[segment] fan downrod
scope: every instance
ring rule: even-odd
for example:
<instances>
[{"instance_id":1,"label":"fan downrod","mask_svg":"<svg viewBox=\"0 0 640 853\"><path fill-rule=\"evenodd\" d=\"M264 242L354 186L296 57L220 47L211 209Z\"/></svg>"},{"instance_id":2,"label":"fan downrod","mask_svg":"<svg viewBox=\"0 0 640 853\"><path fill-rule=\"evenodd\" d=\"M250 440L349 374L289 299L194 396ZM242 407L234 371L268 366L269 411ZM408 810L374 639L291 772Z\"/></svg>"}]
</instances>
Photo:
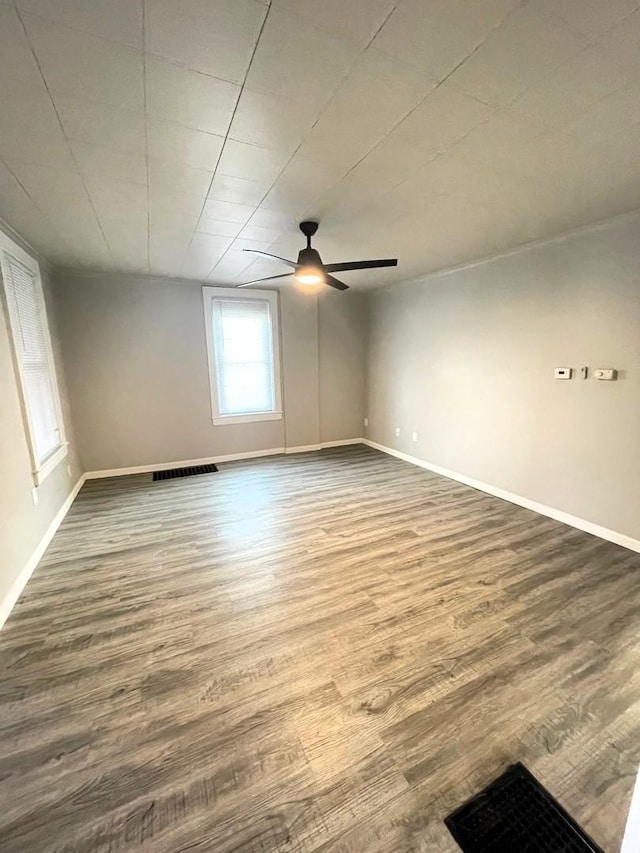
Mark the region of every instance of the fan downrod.
<instances>
[{"instance_id":1,"label":"fan downrod","mask_svg":"<svg viewBox=\"0 0 640 853\"><path fill-rule=\"evenodd\" d=\"M310 248L311 244L311 237L318 231L319 223L315 221L304 221L298 224L300 229L307 239L307 248Z\"/></svg>"}]
</instances>

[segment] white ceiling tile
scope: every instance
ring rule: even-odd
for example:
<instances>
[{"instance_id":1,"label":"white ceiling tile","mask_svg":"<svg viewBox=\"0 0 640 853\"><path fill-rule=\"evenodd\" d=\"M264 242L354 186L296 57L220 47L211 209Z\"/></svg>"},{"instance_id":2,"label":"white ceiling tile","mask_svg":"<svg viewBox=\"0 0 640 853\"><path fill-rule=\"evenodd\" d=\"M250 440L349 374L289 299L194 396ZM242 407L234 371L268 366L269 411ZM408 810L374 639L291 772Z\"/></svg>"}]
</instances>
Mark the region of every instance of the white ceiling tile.
<instances>
[{"instance_id":1,"label":"white ceiling tile","mask_svg":"<svg viewBox=\"0 0 640 853\"><path fill-rule=\"evenodd\" d=\"M505 23L491 34L487 39L448 79L451 85L481 100L496 106L507 105L556 68L583 49L587 39L582 38L559 18L543 10L536 3L527 3L514 12Z\"/></svg>"},{"instance_id":2,"label":"white ceiling tile","mask_svg":"<svg viewBox=\"0 0 640 853\"><path fill-rule=\"evenodd\" d=\"M207 280L213 283L222 284L229 284L255 262L251 254L229 249L225 253L215 266Z\"/></svg>"},{"instance_id":3,"label":"white ceiling tile","mask_svg":"<svg viewBox=\"0 0 640 853\"><path fill-rule=\"evenodd\" d=\"M35 85L41 83L41 77L36 61L17 14L14 7L9 6L0 6L0 79L13 78L25 81Z\"/></svg>"},{"instance_id":4,"label":"white ceiling tile","mask_svg":"<svg viewBox=\"0 0 640 853\"><path fill-rule=\"evenodd\" d=\"M601 144L610 150L611 156L615 156L615 150L616 146L611 144L622 133L640 125L640 81L635 81L598 102L588 111L573 119L563 127L564 132L578 137L582 144Z\"/></svg>"},{"instance_id":5,"label":"white ceiling tile","mask_svg":"<svg viewBox=\"0 0 640 853\"><path fill-rule=\"evenodd\" d=\"M190 238L195 230L199 218L197 214L190 212L188 206L183 208L171 203L166 204L153 197L150 203L149 210L149 227L152 232L161 232L178 234Z\"/></svg>"},{"instance_id":6,"label":"white ceiling tile","mask_svg":"<svg viewBox=\"0 0 640 853\"><path fill-rule=\"evenodd\" d=\"M371 151L385 134L376 128L369 125L363 126L357 123L347 123L335 116L322 116L300 146L297 153L300 157L312 162L322 163L335 169L342 174L346 173Z\"/></svg>"},{"instance_id":7,"label":"white ceiling tile","mask_svg":"<svg viewBox=\"0 0 640 853\"><path fill-rule=\"evenodd\" d=\"M176 193L180 192L200 198L203 203L211 183L213 172L197 168L183 163L179 163L148 157L149 186L152 191L160 193L167 192Z\"/></svg>"},{"instance_id":8,"label":"white ceiling tile","mask_svg":"<svg viewBox=\"0 0 640 853\"><path fill-rule=\"evenodd\" d=\"M182 0L178 4L174 0L146 0L146 51L224 79L239 83L243 81L259 31L267 11L265 6L252 0Z\"/></svg>"},{"instance_id":9,"label":"white ceiling tile","mask_svg":"<svg viewBox=\"0 0 640 853\"><path fill-rule=\"evenodd\" d=\"M199 278L203 280L206 278L232 242L231 238L220 237L204 234L195 234L186 254L182 267L182 274L188 277Z\"/></svg>"},{"instance_id":10,"label":"white ceiling tile","mask_svg":"<svg viewBox=\"0 0 640 853\"><path fill-rule=\"evenodd\" d=\"M506 175L518 175L526 172L526 167L541 140L548 132L546 127L520 116L513 116L509 111L500 111L491 116L487 122L473 130L463 139L451 146L447 153L458 160L485 167L504 180ZM435 160L436 168L439 161Z\"/></svg>"},{"instance_id":11,"label":"white ceiling tile","mask_svg":"<svg viewBox=\"0 0 640 853\"><path fill-rule=\"evenodd\" d=\"M243 227L241 223L237 223L214 219L202 215L197 225L197 231L203 233L210 234L216 236L236 238Z\"/></svg>"},{"instance_id":12,"label":"white ceiling tile","mask_svg":"<svg viewBox=\"0 0 640 853\"><path fill-rule=\"evenodd\" d=\"M202 192L195 194L184 192L173 192L167 189L159 188L153 184L149 185L149 208L151 217L171 216L184 218L195 222L202 212L204 201L206 197Z\"/></svg>"},{"instance_id":13,"label":"white ceiling tile","mask_svg":"<svg viewBox=\"0 0 640 853\"><path fill-rule=\"evenodd\" d=\"M145 119L143 111L134 111L59 94L54 99L66 134L68 138L132 152L146 154Z\"/></svg>"},{"instance_id":14,"label":"white ceiling tile","mask_svg":"<svg viewBox=\"0 0 640 853\"><path fill-rule=\"evenodd\" d=\"M243 227L238 235L243 239L255 241L262 243L272 243L281 236L284 229L272 228L255 225L250 222Z\"/></svg>"},{"instance_id":15,"label":"white ceiling tile","mask_svg":"<svg viewBox=\"0 0 640 853\"><path fill-rule=\"evenodd\" d=\"M421 148L434 154L444 151L454 142L461 138L474 128L486 121L493 112L493 108L456 90L444 83L432 92L400 123L393 133L395 138L417 148Z\"/></svg>"},{"instance_id":16,"label":"white ceiling tile","mask_svg":"<svg viewBox=\"0 0 640 853\"><path fill-rule=\"evenodd\" d=\"M0 155L9 161L19 160L51 168L56 168L62 171L70 172L74 170L74 162L69 148L60 131L52 131L48 133L38 133L32 132L25 134L22 129L15 128L0 128Z\"/></svg>"},{"instance_id":17,"label":"white ceiling tile","mask_svg":"<svg viewBox=\"0 0 640 853\"><path fill-rule=\"evenodd\" d=\"M151 115L177 122L189 127L215 134L225 135L227 131L240 90L237 85L191 70L148 57L146 64L147 111Z\"/></svg>"},{"instance_id":18,"label":"white ceiling tile","mask_svg":"<svg viewBox=\"0 0 640 853\"><path fill-rule=\"evenodd\" d=\"M435 86L434 81L403 62L392 58L369 47L358 59L348 77L339 89L326 110L325 115L342 119L346 123L353 122L365 127L370 126L382 133L387 131L414 109Z\"/></svg>"},{"instance_id":19,"label":"white ceiling tile","mask_svg":"<svg viewBox=\"0 0 640 853\"><path fill-rule=\"evenodd\" d=\"M270 181L256 181L224 175L218 173L214 178L208 198L242 205L257 206L268 191L270 185Z\"/></svg>"},{"instance_id":20,"label":"white ceiling tile","mask_svg":"<svg viewBox=\"0 0 640 853\"><path fill-rule=\"evenodd\" d=\"M231 139L292 154L306 135L317 117L317 110L297 103L293 110L291 103L268 94L258 93L245 88L242 93L229 132Z\"/></svg>"},{"instance_id":21,"label":"white ceiling tile","mask_svg":"<svg viewBox=\"0 0 640 853\"><path fill-rule=\"evenodd\" d=\"M29 194L67 194L72 197L77 195L86 197L86 192L82 178L75 168L67 172L51 167L15 160L7 160L8 164L14 174L25 188Z\"/></svg>"},{"instance_id":22,"label":"white ceiling tile","mask_svg":"<svg viewBox=\"0 0 640 853\"><path fill-rule=\"evenodd\" d=\"M74 0L16 0L17 6L21 11L34 13L51 21L98 36L138 48L142 48L142 0Z\"/></svg>"},{"instance_id":23,"label":"white ceiling tile","mask_svg":"<svg viewBox=\"0 0 640 853\"><path fill-rule=\"evenodd\" d=\"M254 207L246 205L231 203L224 201L209 199L205 202L204 215L209 218L224 221L245 224L252 215L254 211Z\"/></svg>"},{"instance_id":24,"label":"white ceiling tile","mask_svg":"<svg viewBox=\"0 0 640 853\"><path fill-rule=\"evenodd\" d=\"M148 272L148 230L146 222L134 225L127 220L101 218L100 224L116 267L123 271Z\"/></svg>"},{"instance_id":25,"label":"white ceiling tile","mask_svg":"<svg viewBox=\"0 0 640 853\"><path fill-rule=\"evenodd\" d=\"M146 158L142 152L130 152L108 146L98 145L77 140L70 140L70 146L79 169L82 175L108 178L129 183L147 184L147 167Z\"/></svg>"},{"instance_id":26,"label":"white ceiling tile","mask_svg":"<svg viewBox=\"0 0 640 853\"><path fill-rule=\"evenodd\" d=\"M369 49L359 59L350 75L341 87L309 134L298 152L301 157L326 163L345 172L352 167L413 110L435 85L421 73L377 51Z\"/></svg>"},{"instance_id":27,"label":"white ceiling tile","mask_svg":"<svg viewBox=\"0 0 640 853\"><path fill-rule=\"evenodd\" d=\"M345 78L357 55L354 44L341 36L313 26L302 19L275 9L271 9L247 76L246 85L253 90L272 94L283 100L299 101L320 110L326 103L341 81Z\"/></svg>"},{"instance_id":28,"label":"white ceiling tile","mask_svg":"<svg viewBox=\"0 0 640 853\"><path fill-rule=\"evenodd\" d=\"M258 206L249 219L249 224L256 226L275 229L279 231L289 231L298 227L294 216L293 219L288 212L278 211Z\"/></svg>"},{"instance_id":29,"label":"white ceiling tile","mask_svg":"<svg viewBox=\"0 0 640 853\"><path fill-rule=\"evenodd\" d=\"M228 284L280 272L278 265L240 250L252 245L292 258L304 242L298 231L299 220L319 215L323 224L316 243L327 259L398 254L398 270L350 275L349 284L366 286L476 257L639 205L637 153L640 142L640 12L630 10L639 0L526 0L357 0L338 6L338 0L276 0L226 144L224 140L240 88L211 74L243 79L252 22L261 21L269 4L250 0L148 1L148 37L168 60L148 55L146 123L139 53L124 44L140 45L140 0L112 0L19 0L38 56L52 90L64 133L9 3L0 2L0 150L10 166L0 165L0 213L59 264L144 272L147 264L147 229L151 272ZM434 83L470 50L475 54L438 88ZM397 6L371 48L361 52L393 6ZM147 139L152 184L147 187ZM216 162L219 170L207 199Z\"/></svg>"},{"instance_id":30,"label":"white ceiling tile","mask_svg":"<svg viewBox=\"0 0 640 853\"><path fill-rule=\"evenodd\" d=\"M381 197L389 190L415 172L431 159L431 155L421 149L410 146L390 135L384 139L352 170L325 195L321 199L314 207L320 215L337 211L341 221L371 204Z\"/></svg>"},{"instance_id":31,"label":"white ceiling tile","mask_svg":"<svg viewBox=\"0 0 640 853\"><path fill-rule=\"evenodd\" d=\"M176 123L148 116L147 121L147 128L148 150L149 156L157 159L181 163L210 171L214 170L222 149L223 137L218 135L197 130Z\"/></svg>"},{"instance_id":32,"label":"white ceiling tile","mask_svg":"<svg viewBox=\"0 0 640 853\"><path fill-rule=\"evenodd\" d=\"M638 9L639 5L638 0L583 0L544 0L543 5L547 10L560 17L573 28L589 39L596 39L627 16Z\"/></svg>"},{"instance_id":33,"label":"white ceiling tile","mask_svg":"<svg viewBox=\"0 0 640 853\"><path fill-rule=\"evenodd\" d=\"M34 83L0 74L0 131L15 131L25 137L33 133L52 136L56 140L61 137L60 124L53 105L44 85L41 81Z\"/></svg>"},{"instance_id":34,"label":"white ceiling tile","mask_svg":"<svg viewBox=\"0 0 640 853\"><path fill-rule=\"evenodd\" d=\"M472 52L519 4L520 0L431 0L404 0L398 2L396 8L373 42L374 46L401 60L412 63L435 79L441 80Z\"/></svg>"},{"instance_id":35,"label":"white ceiling tile","mask_svg":"<svg viewBox=\"0 0 640 853\"><path fill-rule=\"evenodd\" d=\"M122 45L53 23L33 15L24 15L25 26L37 56L49 89L56 93L64 93L116 106L142 110L144 106L143 81L143 63L141 53Z\"/></svg>"},{"instance_id":36,"label":"white ceiling tile","mask_svg":"<svg viewBox=\"0 0 640 853\"><path fill-rule=\"evenodd\" d=\"M308 159L299 151L293 158L264 199L262 203L265 208L287 211L296 209L305 210L319 199L335 185L344 174L344 168L338 166Z\"/></svg>"},{"instance_id":37,"label":"white ceiling tile","mask_svg":"<svg viewBox=\"0 0 640 853\"><path fill-rule=\"evenodd\" d=\"M173 229L152 228L149 237L149 267L152 274L171 276L179 276L182 268L182 264L191 240L191 234L176 233Z\"/></svg>"},{"instance_id":38,"label":"white ceiling tile","mask_svg":"<svg viewBox=\"0 0 640 853\"><path fill-rule=\"evenodd\" d=\"M636 13L604 36L596 43L582 52L559 68L538 86L527 91L512 107L513 111L545 123L552 127L559 127L578 114L589 109L599 100L617 91L640 76L640 14Z\"/></svg>"},{"instance_id":39,"label":"white ceiling tile","mask_svg":"<svg viewBox=\"0 0 640 853\"><path fill-rule=\"evenodd\" d=\"M273 182L278 176L290 158L290 153L260 147L230 139L225 143L218 169L219 174L251 180Z\"/></svg>"},{"instance_id":40,"label":"white ceiling tile","mask_svg":"<svg viewBox=\"0 0 640 853\"><path fill-rule=\"evenodd\" d=\"M148 204L147 187L141 184L116 180L95 175L91 175L84 178L93 205L100 219L127 219L137 223L147 222L148 212Z\"/></svg>"},{"instance_id":41,"label":"white ceiling tile","mask_svg":"<svg viewBox=\"0 0 640 853\"><path fill-rule=\"evenodd\" d=\"M240 237L233 240L231 248L236 251L251 252L256 251L267 252L271 252L271 241L266 242L258 240L254 240Z\"/></svg>"},{"instance_id":42,"label":"white ceiling tile","mask_svg":"<svg viewBox=\"0 0 640 853\"><path fill-rule=\"evenodd\" d=\"M348 4L341 0L324 0L320 3L315 0L275 0L274 6L300 16L314 25L333 31L354 40L363 49L371 40L396 4L393 0L349 0Z\"/></svg>"}]
</instances>

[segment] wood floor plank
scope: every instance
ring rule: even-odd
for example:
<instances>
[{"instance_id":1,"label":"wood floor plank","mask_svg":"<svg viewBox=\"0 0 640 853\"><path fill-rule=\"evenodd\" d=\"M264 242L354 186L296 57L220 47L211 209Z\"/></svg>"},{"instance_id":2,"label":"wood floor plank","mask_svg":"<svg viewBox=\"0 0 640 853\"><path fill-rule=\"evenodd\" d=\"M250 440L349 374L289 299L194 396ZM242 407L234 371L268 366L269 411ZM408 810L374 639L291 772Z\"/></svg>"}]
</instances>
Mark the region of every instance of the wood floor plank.
<instances>
[{"instance_id":1,"label":"wood floor plank","mask_svg":"<svg viewBox=\"0 0 640 853\"><path fill-rule=\"evenodd\" d=\"M457 849L441 820L514 761L523 760L608 852L618 849L640 754L640 555L361 446L221 465L218 474L154 483L149 475L87 481L0 635L0 851L4 853L81 853L210 851L225 853L448 853Z\"/></svg>"}]
</instances>

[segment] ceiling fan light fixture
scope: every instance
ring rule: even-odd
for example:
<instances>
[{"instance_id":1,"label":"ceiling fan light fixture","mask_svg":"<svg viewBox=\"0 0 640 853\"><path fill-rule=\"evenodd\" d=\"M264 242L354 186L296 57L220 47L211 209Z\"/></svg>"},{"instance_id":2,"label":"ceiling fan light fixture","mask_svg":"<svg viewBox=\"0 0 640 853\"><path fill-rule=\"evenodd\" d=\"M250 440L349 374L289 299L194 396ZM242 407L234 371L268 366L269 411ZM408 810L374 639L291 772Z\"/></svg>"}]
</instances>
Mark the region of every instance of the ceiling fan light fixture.
<instances>
[{"instance_id":1,"label":"ceiling fan light fixture","mask_svg":"<svg viewBox=\"0 0 640 853\"><path fill-rule=\"evenodd\" d=\"M307 246L299 251L297 261L278 256L261 250L251 249L243 249L248 252L282 262L287 265L292 271L278 275L247 281L236 286L241 288L264 282L293 276L298 283L307 286L325 285L340 291L344 291L350 289L348 285L333 276L333 272L370 269L384 267L395 267L398 263L397 258L389 258L353 261L325 264L322 260L318 251L311 246L311 239L318 229L318 222L309 220L301 222L299 226L307 241Z\"/></svg>"},{"instance_id":2,"label":"ceiling fan light fixture","mask_svg":"<svg viewBox=\"0 0 640 853\"><path fill-rule=\"evenodd\" d=\"M296 281L301 284L310 286L320 284L324 282L324 277L321 271L314 267L301 267L294 275Z\"/></svg>"}]
</instances>

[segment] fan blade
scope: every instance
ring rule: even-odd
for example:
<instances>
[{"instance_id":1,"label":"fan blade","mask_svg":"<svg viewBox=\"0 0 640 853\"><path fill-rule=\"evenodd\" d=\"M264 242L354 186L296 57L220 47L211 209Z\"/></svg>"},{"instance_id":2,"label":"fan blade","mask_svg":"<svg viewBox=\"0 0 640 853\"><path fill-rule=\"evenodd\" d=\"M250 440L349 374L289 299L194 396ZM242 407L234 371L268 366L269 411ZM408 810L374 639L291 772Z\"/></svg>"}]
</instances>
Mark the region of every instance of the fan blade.
<instances>
[{"instance_id":1,"label":"fan blade","mask_svg":"<svg viewBox=\"0 0 640 853\"><path fill-rule=\"evenodd\" d=\"M243 251L254 253L271 259L275 259L283 262L294 268L298 267L297 263L288 259L258 250L248 249L244 249Z\"/></svg>"},{"instance_id":2,"label":"fan blade","mask_svg":"<svg viewBox=\"0 0 640 853\"><path fill-rule=\"evenodd\" d=\"M324 267L327 272L337 272L351 270L376 268L397 266L399 259L376 259L372 260L368 260L348 262L339 263L325 264Z\"/></svg>"},{"instance_id":3,"label":"fan blade","mask_svg":"<svg viewBox=\"0 0 640 853\"><path fill-rule=\"evenodd\" d=\"M325 283L330 286L336 289L343 291L349 289L349 286L334 277L330 275L326 274L325 277Z\"/></svg>"},{"instance_id":4,"label":"fan blade","mask_svg":"<svg viewBox=\"0 0 640 853\"><path fill-rule=\"evenodd\" d=\"M240 288L250 286L250 285L262 282L275 280L276 279L286 278L295 274L292 271L291 273L287 273L273 276L250 281L235 286Z\"/></svg>"}]
</instances>

